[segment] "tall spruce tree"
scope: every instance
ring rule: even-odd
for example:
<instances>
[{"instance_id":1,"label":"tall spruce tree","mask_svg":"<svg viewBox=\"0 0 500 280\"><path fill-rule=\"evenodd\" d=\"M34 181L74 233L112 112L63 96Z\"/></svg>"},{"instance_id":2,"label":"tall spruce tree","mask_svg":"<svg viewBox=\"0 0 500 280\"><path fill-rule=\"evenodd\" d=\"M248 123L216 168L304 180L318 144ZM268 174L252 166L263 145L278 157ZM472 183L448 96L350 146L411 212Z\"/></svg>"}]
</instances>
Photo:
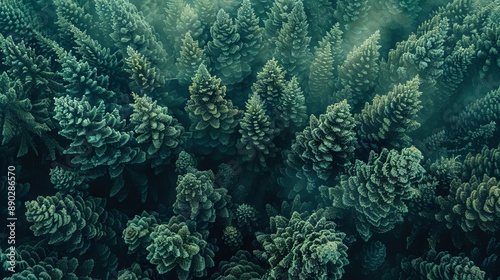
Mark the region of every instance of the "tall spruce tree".
<instances>
[{"instance_id":1,"label":"tall spruce tree","mask_svg":"<svg viewBox=\"0 0 500 280\"><path fill-rule=\"evenodd\" d=\"M177 77L179 83L183 85L188 85L192 83L192 79L201 63L208 64L208 58L207 58L204 50L199 47L199 42L195 40L191 37L190 32L187 32L182 40L182 44L179 57L176 64L178 70Z\"/></svg>"},{"instance_id":2,"label":"tall spruce tree","mask_svg":"<svg viewBox=\"0 0 500 280\"><path fill-rule=\"evenodd\" d=\"M265 107L272 118L276 118L279 114L276 108L279 106L281 97L285 89L286 84L285 77L285 73L282 67L279 66L276 59L273 58L266 63L261 72L258 73L256 82L252 86L252 91L260 96L264 102Z\"/></svg>"},{"instance_id":3,"label":"tall spruce tree","mask_svg":"<svg viewBox=\"0 0 500 280\"><path fill-rule=\"evenodd\" d=\"M252 163L248 166L253 170L257 171L267 168L266 158L270 156L274 156L274 146L273 139L277 131L272 126L271 121L264 108L264 105L258 94L254 93L246 105L246 110L240 124L241 128L239 131L242 137L238 140L237 147L239 148L239 152L243 155L243 161Z\"/></svg>"},{"instance_id":4,"label":"tall spruce tree","mask_svg":"<svg viewBox=\"0 0 500 280\"><path fill-rule=\"evenodd\" d=\"M289 16L287 24L286 22L279 32L276 42L276 48L274 54L275 57L286 70L290 76L296 76L301 83L307 76L307 70L311 56L309 49L309 44L311 39L308 35L308 24L302 1L298 0L295 4Z\"/></svg>"},{"instance_id":5,"label":"tall spruce tree","mask_svg":"<svg viewBox=\"0 0 500 280\"><path fill-rule=\"evenodd\" d=\"M209 42L207 46L208 53L214 66L214 73L222 80L225 85L233 85L242 81L244 77L241 62L241 49L242 45L236 25L231 17L222 9L218 12L216 20L210 30L212 41Z\"/></svg>"},{"instance_id":6,"label":"tall spruce tree","mask_svg":"<svg viewBox=\"0 0 500 280\"><path fill-rule=\"evenodd\" d=\"M312 113L319 113L323 111L330 102L333 94L334 84L334 75L333 71L334 65L334 59L331 50L331 44L328 42L319 46L316 51L315 56L310 68L308 83L309 95L309 100Z\"/></svg>"},{"instance_id":7,"label":"tall spruce tree","mask_svg":"<svg viewBox=\"0 0 500 280\"><path fill-rule=\"evenodd\" d=\"M230 139L237 125L241 112L234 106L230 100L225 99L226 95L226 87L221 84L221 79L211 75L204 64L201 64L197 71L192 84L189 88L190 93L190 97L185 108L191 120L191 124L190 129L193 133L193 138L201 153L208 154L215 148L224 153L229 153L234 152L234 148L230 143Z\"/></svg>"},{"instance_id":8,"label":"tall spruce tree","mask_svg":"<svg viewBox=\"0 0 500 280\"><path fill-rule=\"evenodd\" d=\"M371 89L375 86L379 72L379 59L380 55L378 51L381 47L379 43L380 35L379 31L377 31L364 41L359 47L355 46L352 51L348 54L346 59L338 69L339 81L343 87L350 87L353 93L353 102L356 104L365 102Z\"/></svg>"},{"instance_id":9,"label":"tall spruce tree","mask_svg":"<svg viewBox=\"0 0 500 280\"><path fill-rule=\"evenodd\" d=\"M237 29L240 35L240 41L242 42L241 55L241 59L244 77L251 73L251 67L255 59L263 47L263 28L259 26L259 18L255 14L254 10L251 5L250 0L243 0L240 8L238 9L236 21Z\"/></svg>"},{"instance_id":10,"label":"tall spruce tree","mask_svg":"<svg viewBox=\"0 0 500 280\"><path fill-rule=\"evenodd\" d=\"M284 23L288 22L288 18L294 6L295 0L275 0L269 12L267 12L268 18L264 21L265 29L265 39L269 44L270 49L275 49L275 41L278 36L279 32L283 28Z\"/></svg>"}]
</instances>

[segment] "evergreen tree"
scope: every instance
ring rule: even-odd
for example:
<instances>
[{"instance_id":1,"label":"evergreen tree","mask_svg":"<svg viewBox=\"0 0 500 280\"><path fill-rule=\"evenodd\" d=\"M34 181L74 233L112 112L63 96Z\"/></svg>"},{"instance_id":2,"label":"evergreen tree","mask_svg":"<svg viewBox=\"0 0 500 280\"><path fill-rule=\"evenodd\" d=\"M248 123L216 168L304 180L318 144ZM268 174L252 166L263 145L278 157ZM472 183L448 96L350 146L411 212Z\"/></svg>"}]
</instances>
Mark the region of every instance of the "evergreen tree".
<instances>
[{"instance_id":1,"label":"evergreen tree","mask_svg":"<svg viewBox=\"0 0 500 280\"><path fill-rule=\"evenodd\" d=\"M332 97L334 85L333 83L334 79L333 66L334 68L334 59L331 50L331 44L327 42L321 45L316 51L315 56L310 68L308 84L309 90L309 100L312 111L312 113L318 113L324 110L326 105L330 103Z\"/></svg>"},{"instance_id":2,"label":"evergreen tree","mask_svg":"<svg viewBox=\"0 0 500 280\"><path fill-rule=\"evenodd\" d=\"M285 77L285 73L282 67L279 66L277 61L273 58L266 63L261 72L258 73L256 82L252 86L252 91L258 94L262 99L272 119L279 115L277 108L279 106L281 97L284 92L286 84Z\"/></svg>"},{"instance_id":3,"label":"evergreen tree","mask_svg":"<svg viewBox=\"0 0 500 280\"><path fill-rule=\"evenodd\" d=\"M284 127L288 128L289 131L293 133L303 128L303 126L307 118L306 110L307 110L305 103L305 98L296 78L297 77L293 77L286 85L284 89L283 94L280 98L280 103L278 107L278 110L280 113L278 117Z\"/></svg>"},{"instance_id":4,"label":"evergreen tree","mask_svg":"<svg viewBox=\"0 0 500 280\"><path fill-rule=\"evenodd\" d=\"M417 129L420 125L415 119L419 111L422 107L419 98L422 94L419 90L420 80L417 76L403 84L395 85L392 91L385 95L376 95L371 104L367 103L359 115L356 115L357 120L360 124L358 132L362 144L365 148L379 151L383 148L400 148L408 145L411 139L405 133Z\"/></svg>"},{"instance_id":5,"label":"evergreen tree","mask_svg":"<svg viewBox=\"0 0 500 280\"><path fill-rule=\"evenodd\" d=\"M176 35L175 50L176 54L178 54L180 50L180 45L183 43L179 41L179 37L189 32L192 38L200 43L200 45L204 45L205 43L203 38L201 38L202 32L203 34L202 24L195 10L191 6L190 4L185 5L180 14L180 16L177 22L176 31Z\"/></svg>"},{"instance_id":6,"label":"evergreen tree","mask_svg":"<svg viewBox=\"0 0 500 280\"><path fill-rule=\"evenodd\" d=\"M44 144L48 149L52 159L55 159L55 153L56 149L60 149L60 147L53 137L48 134L54 127L49 115L49 100L44 98L37 101L31 101L28 95L24 90L19 80L11 81L6 72L0 74L0 135L1 145L6 145L16 143L15 145L19 147L17 157L24 156L30 148L38 155L35 143L35 137L41 139Z\"/></svg>"},{"instance_id":7,"label":"evergreen tree","mask_svg":"<svg viewBox=\"0 0 500 280\"><path fill-rule=\"evenodd\" d=\"M358 47L354 47L352 51L348 54L346 59L338 69L339 81L343 87L349 87L353 93L353 100L354 104L362 103L367 99L367 95L374 86L376 82L379 72L379 67L378 63L380 55L378 51L381 46L379 43L380 35L379 31L377 31L367 39Z\"/></svg>"},{"instance_id":8,"label":"evergreen tree","mask_svg":"<svg viewBox=\"0 0 500 280\"><path fill-rule=\"evenodd\" d=\"M278 35L284 24L284 23L288 22L288 18L294 6L295 0L275 0L269 12L267 12L268 18L264 21L265 29L265 38L271 50L275 48L275 41Z\"/></svg>"},{"instance_id":9,"label":"evergreen tree","mask_svg":"<svg viewBox=\"0 0 500 280\"><path fill-rule=\"evenodd\" d=\"M246 110L240 123L241 129L239 130L241 137L238 141L237 146L243 155L243 161L254 163L250 167L257 171L267 167L266 161L266 157L274 156L273 150L274 146L273 139L275 135L276 131L272 126L269 116L265 113L264 105L258 94L254 93L246 105Z\"/></svg>"},{"instance_id":10,"label":"evergreen tree","mask_svg":"<svg viewBox=\"0 0 500 280\"><path fill-rule=\"evenodd\" d=\"M324 36L319 43L319 48L324 47L325 43L330 43L334 64L334 72L336 75L338 66L343 62L345 58L344 55L342 46L343 42L343 33L340 28L340 24L336 23Z\"/></svg>"},{"instance_id":11,"label":"evergreen tree","mask_svg":"<svg viewBox=\"0 0 500 280\"><path fill-rule=\"evenodd\" d=\"M333 25L334 19L335 18L331 16L334 14L334 8L331 0L303 0L305 10L307 17L309 20L309 33L312 37L312 42L318 42L321 38L322 34L329 28Z\"/></svg>"},{"instance_id":12,"label":"evergreen tree","mask_svg":"<svg viewBox=\"0 0 500 280\"><path fill-rule=\"evenodd\" d=\"M297 172L296 176L299 178L306 178L310 182L314 182L319 179L326 180L336 171L335 167L345 167L350 161L354 155L355 146L357 141L355 135L355 120L350 111L350 107L345 99L344 101L328 106L326 113L319 116L319 119L313 115L310 116L309 125L302 132L298 133L289 153L287 153L287 165L293 167Z\"/></svg>"},{"instance_id":13,"label":"evergreen tree","mask_svg":"<svg viewBox=\"0 0 500 280\"><path fill-rule=\"evenodd\" d=\"M241 48L242 44L238 32L237 27L228 13L227 13L222 9L218 12L216 20L210 30L212 39L207 46L208 53L214 66L215 74L222 80L225 85L232 85L241 82L243 79L243 70L241 64Z\"/></svg>"},{"instance_id":14,"label":"evergreen tree","mask_svg":"<svg viewBox=\"0 0 500 280\"><path fill-rule=\"evenodd\" d=\"M235 131L240 115L240 111L234 106L230 100L225 99L226 93L226 87L221 84L221 79L211 75L204 64L201 64L197 71L192 84L189 88L190 93L190 97L185 108L188 113L192 123L190 129L193 133L193 139L200 148L202 153L208 154L215 148L222 152L230 153L233 148L230 144L231 134Z\"/></svg>"},{"instance_id":15,"label":"evergreen tree","mask_svg":"<svg viewBox=\"0 0 500 280\"><path fill-rule=\"evenodd\" d=\"M300 83L306 76L306 70L309 65L309 61L311 57L309 49L309 45L311 38L307 36L308 32L308 26L307 19L302 2L297 0L289 16L288 22L284 24L280 31L276 41L276 48L274 54L275 57L288 72L289 76L296 76Z\"/></svg>"},{"instance_id":16,"label":"evergreen tree","mask_svg":"<svg viewBox=\"0 0 500 280\"><path fill-rule=\"evenodd\" d=\"M180 54L176 64L178 70L177 77L179 83L183 85L188 85L192 83L192 79L201 63L208 64L208 59L205 54L205 51L199 47L198 42L191 37L190 32L187 32L182 40L182 44Z\"/></svg>"},{"instance_id":17,"label":"evergreen tree","mask_svg":"<svg viewBox=\"0 0 500 280\"><path fill-rule=\"evenodd\" d=\"M358 23L363 23L366 19L368 11L371 7L368 0L339 0L337 2L336 9L334 14L338 22L341 23L344 30L348 30L351 28L351 24L355 22Z\"/></svg>"},{"instance_id":18,"label":"evergreen tree","mask_svg":"<svg viewBox=\"0 0 500 280\"><path fill-rule=\"evenodd\" d=\"M141 97L133 93L134 103L132 106L134 110L130 118L131 123L135 134L135 138L138 144L143 145L146 152L146 157L152 160L151 167L156 169L157 174L161 170L160 166L164 166L170 162L172 155L180 152L180 148L184 141L184 128L176 119L169 115L168 108L157 105L157 101L154 101L149 97L145 95Z\"/></svg>"},{"instance_id":19,"label":"evergreen tree","mask_svg":"<svg viewBox=\"0 0 500 280\"><path fill-rule=\"evenodd\" d=\"M242 43L241 58L244 75L245 76L251 73L251 67L253 62L263 47L263 28L259 26L259 19L256 15L251 5L250 0L244 0L241 6L238 10L236 21L237 29L240 35L240 39Z\"/></svg>"},{"instance_id":20,"label":"evergreen tree","mask_svg":"<svg viewBox=\"0 0 500 280\"><path fill-rule=\"evenodd\" d=\"M217 10L215 1L211 0L194 0L194 7L198 16L199 20L201 21L203 32L199 39L203 41L200 42L200 47L204 47L209 39L210 35L210 27L212 26L216 19Z\"/></svg>"}]
</instances>

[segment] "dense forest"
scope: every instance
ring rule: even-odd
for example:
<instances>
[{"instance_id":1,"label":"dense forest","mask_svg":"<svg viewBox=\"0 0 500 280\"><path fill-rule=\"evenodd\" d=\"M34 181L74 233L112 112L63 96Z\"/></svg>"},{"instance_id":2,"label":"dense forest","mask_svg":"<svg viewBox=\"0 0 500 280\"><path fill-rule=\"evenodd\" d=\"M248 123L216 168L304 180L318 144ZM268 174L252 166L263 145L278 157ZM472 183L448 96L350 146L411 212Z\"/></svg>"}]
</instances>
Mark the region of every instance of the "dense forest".
<instances>
[{"instance_id":1,"label":"dense forest","mask_svg":"<svg viewBox=\"0 0 500 280\"><path fill-rule=\"evenodd\" d=\"M305 279L500 279L500 0L97 0L0 0L0 189L2 193L2 219L9 222L0 235L3 279L83 279L207 279L212 280Z\"/></svg>"}]
</instances>

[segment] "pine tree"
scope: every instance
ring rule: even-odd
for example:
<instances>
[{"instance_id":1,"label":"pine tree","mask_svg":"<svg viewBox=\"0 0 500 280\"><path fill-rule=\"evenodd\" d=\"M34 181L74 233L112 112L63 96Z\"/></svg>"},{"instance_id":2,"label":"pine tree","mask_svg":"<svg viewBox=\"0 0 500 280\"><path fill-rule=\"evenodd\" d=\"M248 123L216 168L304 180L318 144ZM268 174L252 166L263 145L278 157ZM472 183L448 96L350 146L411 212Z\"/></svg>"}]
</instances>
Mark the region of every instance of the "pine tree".
<instances>
[{"instance_id":1,"label":"pine tree","mask_svg":"<svg viewBox=\"0 0 500 280\"><path fill-rule=\"evenodd\" d=\"M218 12L216 20L210 30L213 39L208 43L207 48L210 58L214 66L215 74L222 80L225 85L232 85L241 82L243 79L243 70L241 66L241 48L242 44L238 32L237 27L228 13L227 13L222 9Z\"/></svg>"},{"instance_id":2,"label":"pine tree","mask_svg":"<svg viewBox=\"0 0 500 280\"><path fill-rule=\"evenodd\" d=\"M183 85L187 85L191 84L192 80L200 64L208 64L208 59L205 54L205 51L199 47L198 41L195 40L191 37L190 32L187 32L182 40L182 44L180 54L176 64L178 70L177 77L179 83Z\"/></svg>"},{"instance_id":3,"label":"pine tree","mask_svg":"<svg viewBox=\"0 0 500 280\"><path fill-rule=\"evenodd\" d=\"M201 37L202 33L203 33L202 24L195 10L191 6L190 4L185 5L180 14L180 16L177 22L176 31L176 35L175 50L176 54L178 54L180 50L180 45L183 43L179 41L179 37L189 32L192 38L200 43L200 45L204 45L205 43Z\"/></svg>"},{"instance_id":4,"label":"pine tree","mask_svg":"<svg viewBox=\"0 0 500 280\"><path fill-rule=\"evenodd\" d=\"M340 28L340 24L336 23L324 36L319 43L319 48L324 47L325 43L330 43L334 64L334 72L336 75L338 66L342 63L345 59L342 46L343 42L343 33Z\"/></svg>"},{"instance_id":5,"label":"pine tree","mask_svg":"<svg viewBox=\"0 0 500 280\"><path fill-rule=\"evenodd\" d=\"M238 141L237 146L243 155L243 161L250 161L254 163L252 168L257 171L267 167L266 161L266 157L274 156L273 150L274 146L273 139L277 130L272 128L272 124L269 117L266 113L263 102L261 100L258 94L254 93L246 105L246 110L240 123L241 129L239 130L241 137Z\"/></svg>"},{"instance_id":6,"label":"pine tree","mask_svg":"<svg viewBox=\"0 0 500 280\"><path fill-rule=\"evenodd\" d=\"M210 153L215 148L222 152L230 153L232 146L230 143L231 134L235 131L240 115L240 111L234 106L230 100L225 99L226 93L226 87L221 84L221 79L211 75L204 64L201 64L197 71L192 84L189 88L190 93L190 97L185 108L188 113L192 123L189 130L193 132L193 138L204 154Z\"/></svg>"},{"instance_id":7,"label":"pine tree","mask_svg":"<svg viewBox=\"0 0 500 280\"><path fill-rule=\"evenodd\" d=\"M334 12L332 1L328 0L303 0L305 10L307 17L309 20L309 33L312 37L312 42L318 42L321 38L322 34L329 28L333 25L334 19L332 16Z\"/></svg>"},{"instance_id":8,"label":"pine tree","mask_svg":"<svg viewBox=\"0 0 500 280\"><path fill-rule=\"evenodd\" d=\"M280 103L278 107L278 110L280 113L278 117L285 128L286 127L290 132L294 133L297 131L302 129L307 117L305 101L305 98L296 78L297 77L292 77L292 79L287 83L285 87L282 95L280 98Z\"/></svg>"},{"instance_id":9,"label":"pine tree","mask_svg":"<svg viewBox=\"0 0 500 280\"><path fill-rule=\"evenodd\" d=\"M346 59L338 69L339 81L342 86L351 88L353 95L353 100L355 104L362 103L367 99L369 92L375 85L379 72L379 48L381 47L379 43L380 35L379 31L377 31L367 39L358 47L354 47L352 51L348 54Z\"/></svg>"},{"instance_id":10,"label":"pine tree","mask_svg":"<svg viewBox=\"0 0 500 280\"><path fill-rule=\"evenodd\" d=\"M306 72L311 56L309 49L309 45L311 38L307 36L308 32L308 25L302 2L299 0L295 4L289 16L288 22L284 24L279 33L276 43L276 50L275 48L274 56L287 71L290 76L296 76L300 83L306 76L307 78Z\"/></svg>"},{"instance_id":11,"label":"pine tree","mask_svg":"<svg viewBox=\"0 0 500 280\"><path fill-rule=\"evenodd\" d=\"M330 102L333 94L334 84L333 85L334 77L333 69L334 65L334 59L331 50L331 44L327 41L326 44L322 44L316 51L315 56L310 68L308 84L309 88L309 100L312 113L318 113L323 111Z\"/></svg>"},{"instance_id":12,"label":"pine tree","mask_svg":"<svg viewBox=\"0 0 500 280\"><path fill-rule=\"evenodd\" d=\"M334 167L343 167L347 165L354 155L355 146L357 141L355 135L355 120L350 111L350 107L345 99L344 101L328 106L326 113L319 116L319 119L313 115L310 116L309 124L302 132L298 133L289 153L287 153L287 165L293 167L297 170L297 177L302 178L306 178L310 182L314 182L319 179L326 180L337 171Z\"/></svg>"},{"instance_id":13,"label":"pine tree","mask_svg":"<svg viewBox=\"0 0 500 280\"><path fill-rule=\"evenodd\" d=\"M256 15L251 5L250 0L244 0L241 6L238 10L236 21L237 29L240 35L240 39L242 43L241 54L241 58L244 75L245 76L251 73L251 67L255 59L263 47L263 28L259 26L259 19Z\"/></svg>"},{"instance_id":14,"label":"pine tree","mask_svg":"<svg viewBox=\"0 0 500 280\"><path fill-rule=\"evenodd\" d=\"M212 0L194 0L194 7L198 16L199 20L201 21L203 32L199 39L203 41L200 42L200 47L205 47L207 42L210 37L210 28L216 20L217 9L215 4L217 4Z\"/></svg>"},{"instance_id":15,"label":"pine tree","mask_svg":"<svg viewBox=\"0 0 500 280\"><path fill-rule=\"evenodd\" d=\"M266 63L261 72L258 73L256 82L252 86L252 92L259 94L263 101L266 109L272 118L275 118L278 114L277 107L279 106L281 97L285 89L286 84L285 77L285 73L282 67L279 66L277 61L273 58Z\"/></svg>"},{"instance_id":16,"label":"pine tree","mask_svg":"<svg viewBox=\"0 0 500 280\"><path fill-rule=\"evenodd\" d=\"M288 22L288 18L294 6L295 0L275 0L269 12L267 12L268 18L264 21L265 29L265 39L268 43L271 50L275 48L275 41L278 36L279 32L283 28L284 23Z\"/></svg>"},{"instance_id":17,"label":"pine tree","mask_svg":"<svg viewBox=\"0 0 500 280\"><path fill-rule=\"evenodd\" d=\"M387 95L376 95L371 104L366 103L362 111L356 118L360 125L358 129L358 134L364 147L371 150L379 151L383 148L400 148L408 145L411 139L405 134L416 129L421 125L415 119L419 111L422 107L419 99L422 94L419 90L420 80L417 76L403 84L396 85Z\"/></svg>"}]
</instances>

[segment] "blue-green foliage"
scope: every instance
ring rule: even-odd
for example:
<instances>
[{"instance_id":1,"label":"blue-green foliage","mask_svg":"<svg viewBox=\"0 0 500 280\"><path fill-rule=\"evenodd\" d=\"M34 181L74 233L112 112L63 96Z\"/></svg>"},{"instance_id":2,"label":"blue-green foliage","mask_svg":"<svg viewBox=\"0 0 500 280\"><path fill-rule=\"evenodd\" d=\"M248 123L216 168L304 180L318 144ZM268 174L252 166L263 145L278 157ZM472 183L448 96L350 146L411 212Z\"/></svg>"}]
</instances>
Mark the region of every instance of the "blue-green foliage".
<instances>
[{"instance_id":1,"label":"blue-green foliage","mask_svg":"<svg viewBox=\"0 0 500 280\"><path fill-rule=\"evenodd\" d=\"M335 230L336 224L325 219L323 211L319 211L312 214L307 218L294 211L290 219L278 215L271 218L271 234L257 233L257 240L264 246L264 251L255 251L255 253L261 260L265 260L271 268L262 279L282 279L283 275L288 275L292 279L341 279L344 271L343 267L350 263L347 259L347 247L343 242L345 234Z\"/></svg>"},{"instance_id":2,"label":"blue-green foliage","mask_svg":"<svg viewBox=\"0 0 500 280\"><path fill-rule=\"evenodd\" d=\"M228 279L498 279L500 246L495 238L500 230L500 79L500 4L498 0L335 0L0 0L0 160L0 189L9 197L9 207L16 206L16 273L4 275L5 279ZM2 245L0 260L7 269L10 250Z\"/></svg>"}]
</instances>

